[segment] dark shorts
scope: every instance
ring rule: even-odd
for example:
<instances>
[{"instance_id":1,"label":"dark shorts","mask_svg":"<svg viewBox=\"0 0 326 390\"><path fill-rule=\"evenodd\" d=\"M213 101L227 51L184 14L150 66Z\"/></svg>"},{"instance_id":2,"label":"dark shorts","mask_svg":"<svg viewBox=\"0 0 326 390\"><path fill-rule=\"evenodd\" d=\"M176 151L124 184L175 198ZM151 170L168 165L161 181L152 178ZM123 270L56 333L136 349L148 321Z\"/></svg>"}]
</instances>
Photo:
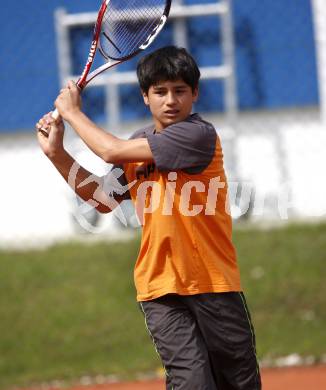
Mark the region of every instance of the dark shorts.
<instances>
[{"instance_id":1,"label":"dark shorts","mask_svg":"<svg viewBox=\"0 0 326 390\"><path fill-rule=\"evenodd\" d=\"M228 293L211 293L183 296L172 294L166 295L155 300L140 302L141 308L145 316L146 325L160 356L166 372L166 390L261 390L261 382L256 353L254 332L249 313L243 293L235 292Z\"/></svg>"}]
</instances>

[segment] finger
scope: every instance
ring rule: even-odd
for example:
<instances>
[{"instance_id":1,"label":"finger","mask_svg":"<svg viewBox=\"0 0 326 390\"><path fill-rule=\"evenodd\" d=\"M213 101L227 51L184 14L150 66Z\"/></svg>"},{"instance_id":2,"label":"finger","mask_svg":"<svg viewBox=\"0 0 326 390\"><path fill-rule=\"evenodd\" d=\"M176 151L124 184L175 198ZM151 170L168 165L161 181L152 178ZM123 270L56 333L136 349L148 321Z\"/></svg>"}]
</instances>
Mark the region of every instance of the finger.
<instances>
[{"instance_id":1,"label":"finger","mask_svg":"<svg viewBox=\"0 0 326 390\"><path fill-rule=\"evenodd\" d=\"M41 122L42 126L45 127L49 127L51 123L51 119L50 117L46 115L46 116L43 117L40 122Z\"/></svg>"},{"instance_id":2,"label":"finger","mask_svg":"<svg viewBox=\"0 0 326 390\"><path fill-rule=\"evenodd\" d=\"M35 126L38 133L39 134L41 134L47 137L49 136L50 131L50 127L46 126L43 122L39 121L36 125L37 126Z\"/></svg>"},{"instance_id":3,"label":"finger","mask_svg":"<svg viewBox=\"0 0 326 390\"><path fill-rule=\"evenodd\" d=\"M73 80L69 80L67 85L69 89L76 87L76 85L74 81Z\"/></svg>"},{"instance_id":4,"label":"finger","mask_svg":"<svg viewBox=\"0 0 326 390\"><path fill-rule=\"evenodd\" d=\"M55 122L55 120L52 115L52 112L49 112L49 113L45 115L45 119L46 123L50 125L54 122Z\"/></svg>"},{"instance_id":5,"label":"finger","mask_svg":"<svg viewBox=\"0 0 326 390\"><path fill-rule=\"evenodd\" d=\"M47 117L48 114L47 114L39 120L36 124L36 126L35 126L38 133L44 135L42 136L48 137L51 129L51 122L50 124L47 118Z\"/></svg>"},{"instance_id":6,"label":"finger","mask_svg":"<svg viewBox=\"0 0 326 390\"><path fill-rule=\"evenodd\" d=\"M47 127L49 126L49 122L46 116L42 117L38 123L42 124L41 125L41 127Z\"/></svg>"},{"instance_id":7,"label":"finger","mask_svg":"<svg viewBox=\"0 0 326 390\"><path fill-rule=\"evenodd\" d=\"M69 87L71 91L80 93L80 89L74 81L70 80L69 83Z\"/></svg>"},{"instance_id":8,"label":"finger","mask_svg":"<svg viewBox=\"0 0 326 390\"><path fill-rule=\"evenodd\" d=\"M48 129L40 128L39 130L38 128L38 133L43 136L47 138L49 137L50 133L50 129Z\"/></svg>"},{"instance_id":9,"label":"finger","mask_svg":"<svg viewBox=\"0 0 326 390\"><path fill-rule=\"evenodd\" d=\"M48 127L48 125L42 118L38 123L37 121L36 128L38 129L43 127L46 128Z\"/></svg>"}]
</instances>

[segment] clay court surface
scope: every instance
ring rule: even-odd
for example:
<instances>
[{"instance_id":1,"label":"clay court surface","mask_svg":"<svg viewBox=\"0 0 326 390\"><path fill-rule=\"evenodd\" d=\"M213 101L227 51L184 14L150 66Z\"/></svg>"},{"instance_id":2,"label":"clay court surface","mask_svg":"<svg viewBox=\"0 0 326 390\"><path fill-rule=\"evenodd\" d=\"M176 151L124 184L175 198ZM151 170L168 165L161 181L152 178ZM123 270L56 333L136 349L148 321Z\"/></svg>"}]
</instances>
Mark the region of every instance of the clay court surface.
<instances>
[{"instance_id":1,"label":"clay court surface","mask_svg":"<svg viewBox=\"0 0 326 390\"><path fill-rule=\"evenodd\" d=\"M271 369L263 369L262 372L263 390L326 390L326 365L321 366L302 367ZM146 390L165 390L164 383L162 380L153 380L155 381L112 384L92 386L87 387L83 386L79 387L75 387L71 390Z\"/></svg>"}]
</instances>

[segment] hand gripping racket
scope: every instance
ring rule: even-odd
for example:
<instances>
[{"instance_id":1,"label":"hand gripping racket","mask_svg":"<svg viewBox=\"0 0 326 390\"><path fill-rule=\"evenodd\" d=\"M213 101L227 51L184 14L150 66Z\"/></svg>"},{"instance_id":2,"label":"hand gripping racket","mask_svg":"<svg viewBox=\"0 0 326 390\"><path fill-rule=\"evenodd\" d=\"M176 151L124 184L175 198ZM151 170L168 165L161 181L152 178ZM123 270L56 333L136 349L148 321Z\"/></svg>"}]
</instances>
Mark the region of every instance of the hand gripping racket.
<instances>
[{"instance_id":1,"label":"hand gripping racket","mask_svg":"<svg viewBox=\"0 0 326 390\"><path fill-rule=\"evenodd\" d=\"M104 0L99 10L93 33L93 37L85 67L76 84L82 91L91 80L104 71L135 56L141 51L146 49L153 41L162 29L167 20L169 13L171 4L171 0ZM99 51L107 62L91 72L90 72L97 51ZM58 111L54 110L51 116L56 120L59 116ZM45 136L49 136L46 129L40 129Z\"/></svg>"}]
</instances>

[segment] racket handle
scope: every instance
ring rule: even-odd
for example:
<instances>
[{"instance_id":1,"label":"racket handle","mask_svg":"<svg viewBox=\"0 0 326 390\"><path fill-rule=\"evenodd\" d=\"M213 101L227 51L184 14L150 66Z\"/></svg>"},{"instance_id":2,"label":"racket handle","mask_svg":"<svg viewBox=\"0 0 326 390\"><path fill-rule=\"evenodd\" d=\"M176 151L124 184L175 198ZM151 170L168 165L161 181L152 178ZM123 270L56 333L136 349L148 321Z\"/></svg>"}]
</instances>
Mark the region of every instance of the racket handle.
<instances>
[{"instance_id":1,"label":"racket handle","mask_svg":"<svg viewBox=\"0 0 326 390\"><path fill-rule=\"evenodd\" d=\"M60 115L57 109L55 109L52 113L51 115L54 120L57 120L58 119Z\"/></svg>"},{"instance_id":2,"label":"racket handle","mask_svg":"<svg viewBox=\"0 0 326 390\"><path fill-rule=\"evenodd\" d=\"M57 109L56 109L51 113L51 117L55 120L57 120L58 119L60 115ZM49 135L48 131L46 128L42 128L38 130L46 137L50 136Z\"/></svg>"}]
</instances>

